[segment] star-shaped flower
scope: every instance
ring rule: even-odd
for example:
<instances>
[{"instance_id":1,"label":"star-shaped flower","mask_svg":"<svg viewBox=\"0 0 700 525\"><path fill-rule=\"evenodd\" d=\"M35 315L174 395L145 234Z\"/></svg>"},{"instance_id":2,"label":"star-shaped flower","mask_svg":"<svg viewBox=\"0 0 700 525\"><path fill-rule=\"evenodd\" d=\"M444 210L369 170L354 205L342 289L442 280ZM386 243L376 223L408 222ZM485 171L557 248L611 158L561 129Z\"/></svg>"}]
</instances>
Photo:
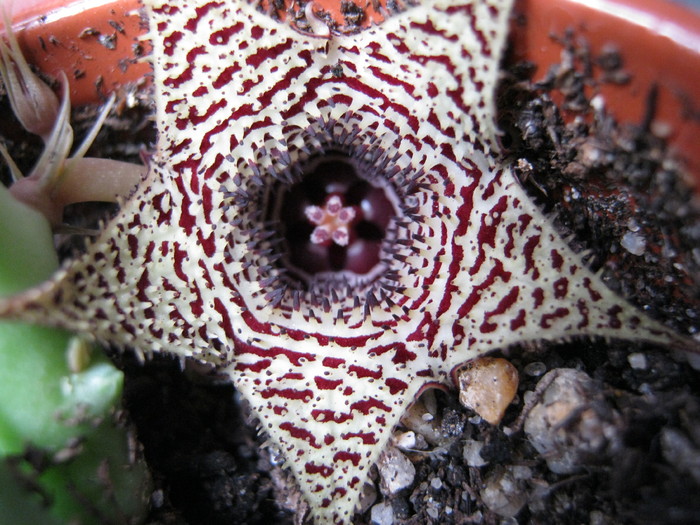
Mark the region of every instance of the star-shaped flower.
<instances>
[{"instance_id":1,"label":"star-shaped flower","mask_svg":"<svg viewBox=\"0 0 700 525\"><path fill-rule=\"evenodd\" d=\"M228 375L253 408L271 442L281 450L320 523L349 521L370 468L387 442L392 428L421 389L431 384L450 383L453 370L474 357L521 342L584 335L614 337L688 347L685 339L645 316L614 295L582 263L520 187L509 166L499 156L493 104L499 61L506 37L511 0L423 2L355 34L305 34L243 2L148 0L159 137L149 176L83 256L67 265L52 282L0 305L4 314L55 324L146 353L165 352L213 363ZM330 263L316 264L317 229L337 199L346 212L347 240L336 243ZM311 28L323 23L310 12Z\"/></svg>"}]
</instances>

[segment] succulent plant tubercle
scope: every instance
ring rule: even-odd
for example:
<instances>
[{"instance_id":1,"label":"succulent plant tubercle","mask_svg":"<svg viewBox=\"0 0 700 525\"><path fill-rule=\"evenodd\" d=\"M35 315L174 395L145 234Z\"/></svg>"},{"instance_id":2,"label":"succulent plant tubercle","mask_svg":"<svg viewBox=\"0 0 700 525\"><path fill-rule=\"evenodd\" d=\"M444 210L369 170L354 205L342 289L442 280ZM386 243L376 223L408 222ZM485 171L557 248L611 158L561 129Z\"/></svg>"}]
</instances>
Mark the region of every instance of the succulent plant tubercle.
<instances>
[{"instance_id":1,"label":"succulent plant tubercle","mask_svg":"<svg viewBox=\"0 0 700 525\"><path fill-rule=\"evenodd\" d=\"M519 185L498 147L493 105L499 62L507 31L511 0L423 2L387 16L381 24L344 33L325 25L310 3L308 32L271 18L261 7L244 2L146 0L153 54L158 142L148 176L84 255L66 265L50 282L0 304L1 315L61 326L145 353L166 352L215 364L229 376L256 413L262 430L286 458L319 523L349 522L370 469L388 440L392 428L422 387L449 382L454 369L479 355L520 342L592 335L652 342L696 351L693 342L652 320L609 291L569 248Z\"/></svg>"},{"instance_id":2,"label":"succulent plant tubercle","mask_svg":"<svg viewBox=\"0 0 700 525\"><path fill-rule=\"evenodd\" d=\"M129 435L117 420L124 374L85 340L59 328L2 320L0 324L0 523L98 523L118 513L125 520L140 521L145 514L150 477L144 462L138 462L129 446ZM46 147L29 176L24 178L1 143L0 152L7 162L15 182L9 189L0 184L0 297L21 292L50 278L59 266L51 225L60 224L64 205L85 200L114 200L117 194L127 194L139 179L144 167L83 156L112 105L108 103L82 146L68 159L73 140L65 75L63 79L64 96L60 102L51 89L28 67L12 31L7 31L9 46L0 38L0 72L11 106L23 128L42 137ZM6 28L10 28L8 14L3 10Z\"/></svg>"}]
</instances>

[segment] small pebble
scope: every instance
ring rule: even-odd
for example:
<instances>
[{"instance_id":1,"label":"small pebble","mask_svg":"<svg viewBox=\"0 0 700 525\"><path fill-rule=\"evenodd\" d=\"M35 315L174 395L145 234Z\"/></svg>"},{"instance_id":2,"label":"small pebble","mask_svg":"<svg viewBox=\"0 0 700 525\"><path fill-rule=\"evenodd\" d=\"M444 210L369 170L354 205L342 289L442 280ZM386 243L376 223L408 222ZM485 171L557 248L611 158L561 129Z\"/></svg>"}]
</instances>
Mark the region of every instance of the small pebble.
<instances>
[{"instance_id":1,"label":"small pebble","mask_svg":"<svg viewBox=\"0 0 700 525\"><path fill-rule=\"evenodd\" d=\"M449 441L442 431L439 420L433 416L434 412L431 413L430 408L434 403L434 394L431 389L427 389L408 409L401 419L401 425L416 433L417 448L422 450L428 447L422 445L428 443L439 446L444 444Z\"/></svg>"},{"instance_id":2,"label":"small pebble","mask_svg":"<svg viewBox=\"0 0 700 525\"><path fill-rule=\"evenodd\" d=\"M529 441L539 453L543 455L551 471L560 474L572 474L588 465L599 463L614 454L620 447L622 442L621 429L621 417L599 393L600 389L586 373L573 369L556 369L548 373L540 380L540 384L546 385L525 420L524 429ZM529 395L525 399L532 399Z\"/></svg>"},{"instance_id":3,"label":"small pebble","mask_svg":"<svg viewBox=\"0 0 700 525\"><path fill-rule=\"evenodd\" d=\"M654 390L650 384L645 382L645 383L640 384L638 388L639 393L644 395L647 396L652 396L656 395Z\"/></svg>"},{"instance_id":4,"label":"small pebble","mask_svg":"<svg viewBox=\"0 0 700 525\"><path fill-rule=\"evenodd\" d=\"M546 366L543 362L534 362L530 363L524 367L524 373L531 377L538 377L544 374L547 370Z\"/></svg>"},{"instance_id":5,"label":"small pebble","mask_svg":"<svg viewBox=\"0 0 700 525\"><path fill-rule=\"evenodd\" d=\"M519 379L517 369L507 360L500 358L480 358L472 361L459 373L460 401L464 406L474 411L486 421L493 425L499 424L507 408L516 396Z\"/></svg>"},{"instance_id":6,"label":"small pebble","mask_svg":"<svg viewBox=\"0 0 700 525\"><path fill-rule=\"evenodd\" d=\"M396 432L393 438L394 445L398 448L404 450L409 449L413 450L416 449L417 441L415 432L411 431L405 432Z\"/></svg>"},{"instance_id":7,"label":"small pebble","mask_svg":"<svg viewBox=\"0 0 700 525\"><path fill-rule=\"evenodd\" d=\"M591 106L594 110L599 112L605 109L605 100L603 96L599 95L595 95L595 96L591 98L590 103Z\"/></svg>"},{"instance_id":8,"label":"small pebble","mask_svg":"<svg viewBox=\"0 0 700 525\"><path fill-rule=\"evenodd\" d=\"M154 509L158 509L162 507L164 503L164 494L161 489L157 489L151 494L150 501L151 504Z\"/></svg>"},{"instance_id":9,"label":"small pebble","mask_svg":"<svg viewBox=\"0 0 700 525\"><path fill-rule=\"evenodd\" d=\"M382 493L386 496L391 496L411 486L414 480L416 472L414 465L408 458L395 447L388 447L380 456L377 465L381 480L380 484Z\"/></svg>"},{"instance_id":10,"label":"small pebble","mask_svg":"<svg viewBox=\"0 0 700 525\"><path fill-rule=\"evenodd\" d=\"M468 417L468 422L473 425L477 426L482 424L483 420L483 418L477 414L475 414L475 415L469 418Z\"/></svg>"},{"instance_id":11,"label":"small pebble","mask_svg":"<svg viewBox=\"0 0 700 525\"><path fill-rule=\"evenodd\" d=\"M372 525L393 525L394 521L393 508L389 502L382 502L373 506L370 513L371 521Z\"/></svg>"},{"instance_id":12,"label":"small pebble","mask_svg":"<svg viewBox=\"0 0 700 525\"><path fill-rule=\"evenodd\" d=\"M431 487L435 490L440 490L443 486L441 479L437 477L434 477L431 481Z\"/></svg>"},{"instance_id":13,"label":"small pebble","mask_svg":"<svg viewBox=\"0 0 700 525\"><path fill-rule=\"evenodd\" d=\"M652 134L659 138L664 139L668 138L673 132L674 128L672 124L668 122L664 121L660 121L654 120L650 126Z\"/></svg>"},{"instance_id":14,"label":"small pebble","mask_svg":"<svg viewBox=\"0 0 700 525\"><path fill-rule=\"evenodd\" d=\"M489 463L481 457L480 453L484 445L484 442L473 440L466 440L463 449L463 457L469 467L481 467Z\"/></svg>"},{"instance_id":15,"label":"small pebble","mask_svg":"<svg viewBox=\"0 0 700 525\"><path fill-rule=\"evenodd\" d=\"M666 428L662 430L661 439L661 446L664 458L672 465L674 465L680 471L689 474L696 482L700 484L700 449L682 432L673 428Z\"/></svg>"},{"instance_id":16,"label":"small pebble","mask_svg":"<svg viewBox=\"0 0 700 525\"><path fill-rule=\"evenodd\" d=\"M440 515L438 503L431 501L426 505L426 512L431 519L434 520L438 520Z\"/></svg>"},{"instance_id":17,"label":"small pebble","mask_svg":"<svg viewBox=\"0 0 700 525\"><path fill-rule=\"evenodd\" d=\"M482 500L487 507L493 512L505 518L510 518L516 515L526 503L528 498L525 481L519 479L514 476L511 467L495 468L484 481L484 485L480 492Z\"/></svg>"},{"instance_id":18,"label":"small pebble","mask_svg":"<svg viewBox=\"0 0 700 525\"><path fill-rule=\"evenodd\" d=\"M368 482L364 484L356 510L358 513L362 513L366 512L369 508L373 506L377 500L377 491L373 483Z\"/></svg>"},{"instance_id":19,"label":"small pebble","mask_svg":"<svg viewBox=\"0 0 700 525\"><path fill-rule=\"evenodd\" d=\"M700 371L700 354L696 354L689 352L685 352L685 356L689 365L696 371ZM697 341L698 337L696 337Z\"/></svg>"},{"instance_id":20,"label":"small pebble","mask_svg":"<svg viewBox=\"0 0 700 525\"><path fill-rule=\"evenodd\" d=\"M528 480L532 478L532 468L522 465L514 465L510 467L510 468L513 475L515 479L522 480Z\"/></svg>"},{"instance_id":21,"label":"small pebble","mask_svg":"<svg viewBox=\"0 0 700 525\"><path fill-rule=\"evenodd\" d=\"M642 370L647 369L648 365L646 355L642 353L630 353L627 358L628 362L633 369Z\"/></svg>"},{"instance_id":22,"label":"small pebble","mask_svg":"<svg viewBox=\"0 0 700 525\"><path fill-rule=\"evenodd\" d=\"M646 241L644 237L639 233L627 232L622 238L620 243L623 248L633 255L640 256L644 254L646 246Z\"/></svg>"}]
</instances>

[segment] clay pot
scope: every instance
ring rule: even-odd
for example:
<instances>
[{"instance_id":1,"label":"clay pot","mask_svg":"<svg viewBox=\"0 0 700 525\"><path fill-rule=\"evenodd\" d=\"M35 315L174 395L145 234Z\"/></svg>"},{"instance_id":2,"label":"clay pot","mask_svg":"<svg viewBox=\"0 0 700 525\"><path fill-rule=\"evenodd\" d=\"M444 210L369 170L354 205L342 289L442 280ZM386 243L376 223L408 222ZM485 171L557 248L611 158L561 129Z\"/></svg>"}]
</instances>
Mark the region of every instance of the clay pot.
<instances>
[{"instance_id":1,"label":"clay pot","mask_svg":"<svg viewBox=\"0 0 700 525\"><path fill-rule=\"evenodd\" d=\"M149 51L148 43L142 39L147 27L141 16L139 2L135 0L110 0L94 1L74 0L24 0L20 2L7 3L5 8L10 9L15 33L29 63L35 65L47 74L57 77L60 71L66 71L71 87L71 101L73 106L102 101L105 96L120 86L130 83L145 83L151 67L143 58Z\"/></svg>"},{"instance_id":2,"label":"clay pot","mask_svg":"<svg viewBox=\"0 0 700 525\"><path fill-rule=\"evenodd\" d=\"M593 54L599 53L606 46L614 46L622 53L625 71L631 74L631 82L622 86L607 85L602 90L608 109L622 122L643 122L651 87L658 86L657 109L653 116L656 129L668 129L670 146L687 162L696 182L700 183L700 149L696 145L700 130L700 15L678 5L657 0L516 0L512 37L516 59L528 59L538 64L537 78L542 78L550 65L559 61L561 46L553 42L550 35L562 35L567 28L572 28L590 44ZM74 105L96 101L115 88L130 82L146 82L150 66L140 57L149 51L143 38L147 28L140 15L138 0L104 0L100 2L87 2L79 0L26 0L13 6L12 17L14 26L29 61L51 75L66 70L71 82L71 97ZM339 23L343 23L338 0L314 0L314 8L331 11ZM381 14L369 7L364 24L381 20ZM85 3L96 5L86 9Z\"/></svg>"},{"instance_id":3,"label":"clay pot","mask_svg":"<svg viewBox=\"0 0 700 525\"><path fill-rule=\"evenodd\" d=\"M685 160L696 185L700 185L700 149L697 145L700 134L700 14L667 1L651 0L517 0L511 36L516 59L528 59L539 65L535 78L542 79L550 66L560 61L561 46L552 42L551 35L562 36L569 27L579 36L584 37L590 46L593 56L598 55L607 46L612 46L621 52L624 70L631 75L629 83L624 85L606 84L601 90L607 108L619 122L643 123L650 91L656 85L658 92L652 129L667 130L670 147Z\"/></svg>"}]
</instances>

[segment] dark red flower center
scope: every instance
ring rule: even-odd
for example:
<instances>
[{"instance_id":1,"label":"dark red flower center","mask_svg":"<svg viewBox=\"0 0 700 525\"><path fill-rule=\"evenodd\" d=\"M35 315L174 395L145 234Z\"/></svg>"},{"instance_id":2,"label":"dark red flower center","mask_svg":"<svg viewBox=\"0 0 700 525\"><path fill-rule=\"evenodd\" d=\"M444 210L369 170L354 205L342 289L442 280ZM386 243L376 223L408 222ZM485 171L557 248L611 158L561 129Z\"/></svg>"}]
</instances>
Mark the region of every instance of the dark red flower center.
<instances>
[{"instance_id":1,"label":"dark red flower center","mask_svg":"<svg viewBox=\"0 0 700 525\"><path fill-rule=\"evenodd\" d=\"M361 275L369 272L379 263L381 247L389 223L396 214L396 209L385 189L374 185L361 173L361 168L349 157L341 153L331 153L318 158L311 162L299 182L288 189L280 201L279 217L287 244L289 269L310 277L318 273L348 271Z\"/></svg>"}]
</instances>

